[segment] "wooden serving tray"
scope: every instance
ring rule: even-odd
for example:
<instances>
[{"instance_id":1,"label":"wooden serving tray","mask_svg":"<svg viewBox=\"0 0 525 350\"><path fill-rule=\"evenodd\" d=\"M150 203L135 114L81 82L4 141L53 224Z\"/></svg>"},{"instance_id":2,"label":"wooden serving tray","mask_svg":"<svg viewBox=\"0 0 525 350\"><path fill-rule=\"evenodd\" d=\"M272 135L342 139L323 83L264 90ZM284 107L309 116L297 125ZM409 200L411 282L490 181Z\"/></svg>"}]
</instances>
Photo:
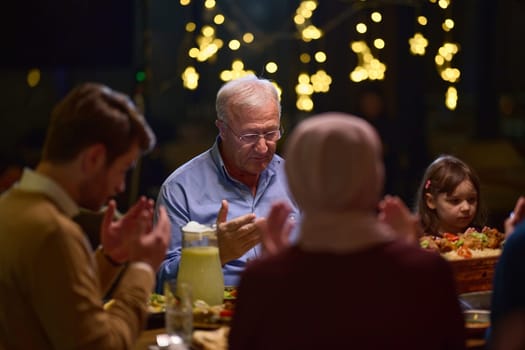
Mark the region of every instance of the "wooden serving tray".
<instances>
[{"instance_id":1,"label":"wooden serving tray","mask_svg":"<svg viewBox=\"0 0 525 350\"><path fill-rule=\"evenodd\" d=\"M494 273L496 264L500 256L491 256L493 257L475 258L456 260L449 260L451 265L456 283L457 294L478 291L492 290Z\"/></svg>"}]
</instances>

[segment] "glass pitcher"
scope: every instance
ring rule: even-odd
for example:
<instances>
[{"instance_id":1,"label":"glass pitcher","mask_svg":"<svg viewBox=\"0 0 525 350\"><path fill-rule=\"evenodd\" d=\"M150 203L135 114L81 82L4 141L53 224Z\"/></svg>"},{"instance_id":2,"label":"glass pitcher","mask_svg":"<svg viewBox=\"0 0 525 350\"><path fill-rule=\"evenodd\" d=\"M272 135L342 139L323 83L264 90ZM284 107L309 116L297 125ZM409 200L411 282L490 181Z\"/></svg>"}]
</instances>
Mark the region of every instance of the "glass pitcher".
<instances>
[{"instance_id":1,"label":"glass pitcher","mask_svg":"<svg viewBox=\"0 0 525 350\"><path fill-rule=\"evenodd\" d=\"M217 233L215 227L207 226L191 221L181 229L183 236L183 240L181 257L177 279L177 286L181 283L188 283L191 287L194 301L199 300L203 300L209 305L219 305L223 303L224 291L224 281L222 269L219 256L219 251L217 241Z\"/></svg>"}]
</instances>

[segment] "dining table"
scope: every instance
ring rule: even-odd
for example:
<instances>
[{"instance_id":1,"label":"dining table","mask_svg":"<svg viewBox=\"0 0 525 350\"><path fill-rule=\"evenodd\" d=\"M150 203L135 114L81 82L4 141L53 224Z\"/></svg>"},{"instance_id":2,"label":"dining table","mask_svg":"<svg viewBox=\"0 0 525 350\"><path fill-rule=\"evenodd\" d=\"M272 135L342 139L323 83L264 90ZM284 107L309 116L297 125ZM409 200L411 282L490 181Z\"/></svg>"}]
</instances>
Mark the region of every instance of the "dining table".
<instances>
[{"instance_id":1,"label":"dining table","mask_svg":"<svg viewBox=\"0 0 525 350\"><path fill-rule=\"evenodd\" d=\"M193 337L191 347L192 350L227 350L227 335L229 331L229 326L222 326L215 329L195 329L193 332ZM158 347L156 346L157 342L157 336L166 334L165 328L156 328L152 329L147 329L142 332L132 350L164 350L164 348Z\"/></svg>"},{"instance_id":2,"label":"dining table","mask_svg":"<svg viewBox=\"0 0 525 350\"><path fill-rule=\"evenodd\" d=\"M194 329L192 335L192 339L191 350L228 350L227 338L229 330L229 321L218 324L211 325L204 323L194 322ZM156 347L157 341L157 336L166 334L165 321L165 316L164 312L150 314L145 329L138 338L133 350L161 350L164 348ZM466 349L471 350L480 350L485 349L485 331L488 325L475 325L465 322L465 328L467 337L466 342ZM234 296L226 302L234 302L236 295L236 291L234 291ZM227 289L229 294L234 288L229 286Z\"/></svg>"},{"instance_id":3,"label":"dining table","mask_svg":"<svg viewBox=\"0 0 525 350\"><path fill-rule=\"evenodd\" d=\"M228 348L226 340L227 333L229 330L229 326L224 326L220 328L211 330L207 329L196 329L193 333L193 343L190 349L197 350L227 350ZM165 334L165 328L155 328L151 329L147 329L141 334L132 350L149 350L160 349L153 346L157 343L157 335ZM483 332L472 332L472 330L467 330L466 350L480 350L485 349L485 341ZM220 337L224 338L224 343L217 341ZM207 338L211 340L203 344L202 340Z\"/></svg>"},{"instance_id":4,"label":"dining table","mask_svg":"<svg viewBox=\"0 0 525 350\"><path fill-rule=\"evenodd\" d=\"M149 350L151 345L157 344L156 339L157 335L165 333L165 329L163 328L158 328L154 329L148 329L143 331L139 337L133 349L134 350Z\"/></svg>"}]
</instances>

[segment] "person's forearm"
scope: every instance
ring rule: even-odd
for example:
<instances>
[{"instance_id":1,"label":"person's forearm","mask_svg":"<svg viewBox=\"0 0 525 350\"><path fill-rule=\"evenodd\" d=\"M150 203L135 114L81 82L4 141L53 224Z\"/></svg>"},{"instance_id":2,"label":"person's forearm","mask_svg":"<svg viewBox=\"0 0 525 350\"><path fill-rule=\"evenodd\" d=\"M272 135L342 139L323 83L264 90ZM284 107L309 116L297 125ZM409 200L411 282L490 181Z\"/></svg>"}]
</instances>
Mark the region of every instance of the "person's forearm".
<instances>
[{"instance_id":1,"label":"person's forearm","mask_svg":"<svg viewBox=\"0 0 525 350\"><path fill-rule=\"evenodd\" d=\"M110 288L119 274L122 270L124 266L123 264L119 265L118 266L108 260L106 256L104 255L102 247L100 247L94 253L96 262L98 267L98 275L102 292L105 294Z\"/></svg>"}]
</instances>

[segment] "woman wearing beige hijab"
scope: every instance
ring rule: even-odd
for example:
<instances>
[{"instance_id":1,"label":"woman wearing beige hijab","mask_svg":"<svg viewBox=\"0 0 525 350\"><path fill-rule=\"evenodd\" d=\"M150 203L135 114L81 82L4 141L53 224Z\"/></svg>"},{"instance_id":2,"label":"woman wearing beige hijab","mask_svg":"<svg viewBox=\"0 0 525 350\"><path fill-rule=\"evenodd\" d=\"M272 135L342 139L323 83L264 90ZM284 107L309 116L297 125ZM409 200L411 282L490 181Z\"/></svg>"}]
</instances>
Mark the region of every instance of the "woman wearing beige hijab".
<instances>
[{"instance_id":1,"label":"woman wearing beige hijab","mask_svg":"<svg viewBox=\"0 0 525 350\"><path fill-rule=\"evenodd\" d=\"M291 191L303 213L298 243L281 250L277 249L285 240L289 227L277 227L285 222L287 208L278 202L268 219L266 246L275 246L274 253L251 264L242 276L236 308L230 335L230 350L247 349L435 349L464 349L465 345L463 320L456 296L450 265L438 255L421 250L400 233L400 226L409 228L407 216L390 198L377 215L384 178L380 141L374 129L365 120L341 113L327 113L309 118L298 125L289 139L285 154L287 175Z\"/></svg>"}]
</instances>

